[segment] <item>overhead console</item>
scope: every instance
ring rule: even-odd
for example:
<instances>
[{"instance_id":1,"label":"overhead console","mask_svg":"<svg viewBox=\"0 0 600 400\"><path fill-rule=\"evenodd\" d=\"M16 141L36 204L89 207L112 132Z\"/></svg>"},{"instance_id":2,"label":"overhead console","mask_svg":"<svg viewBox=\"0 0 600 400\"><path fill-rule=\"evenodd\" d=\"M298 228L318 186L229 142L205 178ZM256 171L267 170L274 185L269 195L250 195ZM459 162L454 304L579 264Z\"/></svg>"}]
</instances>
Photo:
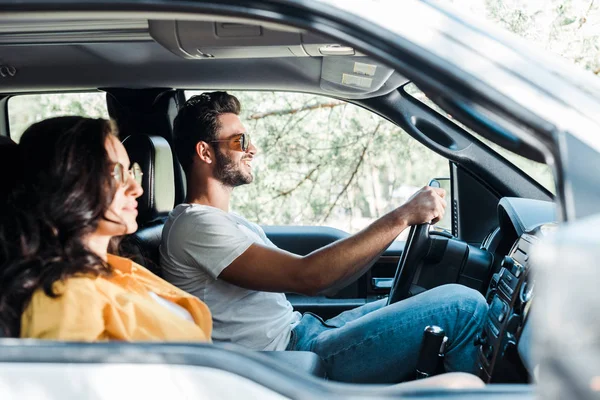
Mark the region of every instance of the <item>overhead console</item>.
<instances>
[{"instance_id":1,"label":"overhead console","mask_svg":"<svg viewBox=\"0 0 600 400\"><path fill-rule=\"evenodd\" d=\"M342 55L358 55L354 49L341 45L323 37L292 29L275 29L253 24L217 21L158 21L150 20L149 25L149 31L152 38L175 54L188 59L262 58L269 57L298 57Z\"/></svg>"}]
</instances>

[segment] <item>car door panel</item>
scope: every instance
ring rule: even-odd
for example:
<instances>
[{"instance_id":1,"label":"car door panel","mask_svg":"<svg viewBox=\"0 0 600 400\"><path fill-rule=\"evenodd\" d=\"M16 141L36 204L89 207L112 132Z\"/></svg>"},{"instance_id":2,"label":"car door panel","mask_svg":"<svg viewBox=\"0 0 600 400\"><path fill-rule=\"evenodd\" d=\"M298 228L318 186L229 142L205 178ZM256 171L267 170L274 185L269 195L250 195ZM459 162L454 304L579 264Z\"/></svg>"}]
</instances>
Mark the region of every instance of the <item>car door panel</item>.
<instances>
[{"instance_id":1,"label":"car door panel","mask_svg":"<svg viewBox=\"0 0 600 400\"><path fill-rule=\"evenodd\" d=\"M297 311L304 312L312 312L324 318L330 318L342 312L362 305L368 302L377 300L387 295L405 244L403 241L395 241L382 255L372 268L353 283L343 288L333 296L316 296L312 297L295 294L288 294L288 299ZM322 247L349 236L351 234L335 228L315 226L262 226L269 239L278 247L296 254L305 255Z\"/></svg>"},{"instance_id":2,"label":"car door panel","mask_svg":"<svg viewBox=\"0 0 600 400\"><path fill-rule=\"evenodd\" d=\"M311 226L262 226L267 236L277 247L299 255L306 255L315 250L341 239L348 237L348 233L338 229L329 227Z\"/></svg>"}]
</instances>

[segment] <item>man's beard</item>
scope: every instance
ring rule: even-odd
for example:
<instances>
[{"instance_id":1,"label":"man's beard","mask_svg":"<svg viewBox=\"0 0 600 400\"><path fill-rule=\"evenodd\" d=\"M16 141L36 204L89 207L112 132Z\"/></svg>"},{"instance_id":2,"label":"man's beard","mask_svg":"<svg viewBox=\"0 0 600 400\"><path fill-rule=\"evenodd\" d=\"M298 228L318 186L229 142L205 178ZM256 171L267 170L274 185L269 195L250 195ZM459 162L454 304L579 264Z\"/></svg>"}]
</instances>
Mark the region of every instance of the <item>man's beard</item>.
<instances>
[{"instance_id":1,"label":"man's beard","mask_svg":"<svg viewBox=\"0 0 600 400\"><path fill-rule=\"evenodd\" d=\"M236 164L233 160L219 150L215 151L215 159L216 163L215 176L224 186L236 187L245 184L250 184L253 180L253 176L250 172L246 174L241 170L241 166Z\"/></svg>"}]
</instances>

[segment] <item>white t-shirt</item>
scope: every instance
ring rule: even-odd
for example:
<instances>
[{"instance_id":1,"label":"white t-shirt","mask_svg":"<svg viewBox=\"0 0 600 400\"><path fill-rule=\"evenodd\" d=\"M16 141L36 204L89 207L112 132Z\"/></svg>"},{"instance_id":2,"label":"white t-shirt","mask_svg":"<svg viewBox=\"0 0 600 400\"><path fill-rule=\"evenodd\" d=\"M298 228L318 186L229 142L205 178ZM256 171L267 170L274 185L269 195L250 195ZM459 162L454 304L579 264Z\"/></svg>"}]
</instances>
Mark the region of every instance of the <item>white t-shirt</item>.
<instances>
[{"instance_id":1,"label":"white t-shirt","mask_svg":"<svg viewBox=\"0 0 600 400\"><path fill-rule=\"evenodd\" d=\"M173 313L191 322L194 322L192 315L183 307L171 301L165 299L156 294L155 292L149 291L150 297L154 299L157 303L166 308Z\"/></svg>"},{"instance_id":2,"label":"white t-shirt","mask_svg":"<svg viewBox=\"0 0 600 400\"><path fill-rule=\"evenodd\" d=\"M250 290L236 286L218 278L221 272L254 243L275 247L259 226L233 213L228 213L214 207L195 204L180 204L171 212L163 230L160 248L160 259L163 276L166 280L203 300L209 307L213 317L213 332L212 337L214 341L233 342L254 350L284 350L289 342L291 331L300 319L301 315L294 311L285 294Z\"/></svg>"}]
</instances>

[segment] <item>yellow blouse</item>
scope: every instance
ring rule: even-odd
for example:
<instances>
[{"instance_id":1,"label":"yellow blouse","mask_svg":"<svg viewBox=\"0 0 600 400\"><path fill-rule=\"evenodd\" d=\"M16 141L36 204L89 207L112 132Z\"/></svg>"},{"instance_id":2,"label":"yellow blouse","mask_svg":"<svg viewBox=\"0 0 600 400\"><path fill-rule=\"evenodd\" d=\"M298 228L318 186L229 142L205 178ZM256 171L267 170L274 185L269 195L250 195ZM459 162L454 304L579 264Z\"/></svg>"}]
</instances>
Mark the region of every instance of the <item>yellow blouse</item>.
<instances>
[{"instance_id":1,"label":"yellow blouse","mask_svg":"<svg viewBox=\"0 0 600 400\"><path fill-rule=\"evenodd\" d=\"M197 298L175 287L129 259L110 255L107 260L114 270L112 277L72 277L63 282L55 282L55 292L60 295L55 298L48 297L41 288L35 291L21 318L21 337L79 341L117 340L136 341L210 341L212 326L211 314L207 306ZM192 317L194 322L189 321L160 304L150 296L149 291L186 309Z\"/></svg>"}]
</instances>

